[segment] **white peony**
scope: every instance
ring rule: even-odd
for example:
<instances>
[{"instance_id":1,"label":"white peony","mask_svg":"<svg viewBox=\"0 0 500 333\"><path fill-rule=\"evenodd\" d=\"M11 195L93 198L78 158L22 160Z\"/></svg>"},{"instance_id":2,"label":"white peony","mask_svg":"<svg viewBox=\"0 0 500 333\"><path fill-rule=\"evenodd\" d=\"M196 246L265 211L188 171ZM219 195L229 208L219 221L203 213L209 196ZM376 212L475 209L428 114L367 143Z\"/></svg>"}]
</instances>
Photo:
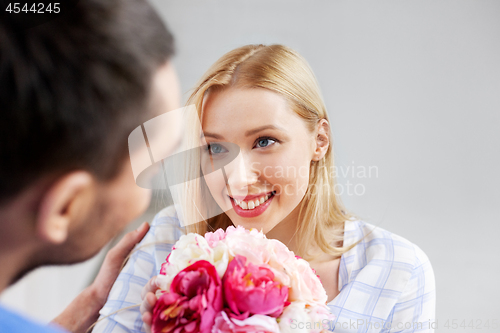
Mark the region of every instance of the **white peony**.
<instances>
[{"instance_id":1,"label":"white peony","mask_svg":"<svg viewBox=\"0 0 500 333\"><path fill-rule=\"evenodd\" d=\"M198 260L206 260L216 267L217 272L220 278L222 278L227 268L229 261L229 253L227 245L223 242L219 242L214 249L210 247L206 239L201 235L193 233L190 233L186 235L182 235L175 245L168 258L168 262L165 267L166 275L159 275L157 281L158 287L163 290L169 290L172 280L178 273Z\"/></svg>"},{"instance_id":2,"label":"white peony","mask_svg":"<svg viewBox=\"0 0 500 333\"><path fill-rule=\"evenodd\" d=\"M287 264L286 268L290 277L289 301L304 301L310 304L314 304L325 305L327 301L327 294L319 278L314 272L307 261L298 257L294 262Z\"/></svg>"},{"instance_id":3,"label":"white peony","mask_svg":"<svg viewBox=\"0 0 500 333\"><path fill-rule=\"evenodd\" d=\"M311 307L305 302L293 302L287 307L286 307L279 319L279 327L281 333L318 333L326 331L331 327L333 317L329 311L326 305L322 306L319 305Z\"/></svg>"}]
</instances>

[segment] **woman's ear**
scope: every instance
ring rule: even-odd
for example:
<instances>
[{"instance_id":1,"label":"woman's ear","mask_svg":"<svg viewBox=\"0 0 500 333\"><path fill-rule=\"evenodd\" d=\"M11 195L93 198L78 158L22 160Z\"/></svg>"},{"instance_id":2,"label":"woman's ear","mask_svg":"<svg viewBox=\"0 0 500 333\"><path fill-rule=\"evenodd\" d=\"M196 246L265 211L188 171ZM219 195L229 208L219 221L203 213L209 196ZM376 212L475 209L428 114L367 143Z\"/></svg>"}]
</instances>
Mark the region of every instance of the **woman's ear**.
<instances>
[{"instance_id":1,"label":"woman's ear","mask_svg":"<svg viewBox=\"0 0 500 333\"><path fill-rule=\"evenodd\" d=\"M72 222L83 219L78 215L87 213L82 208L88 207L88 201L93 197L94 179L91 174L85 171L75 171L65 175L56 181L43 196L40 204L36 221L36 231L39 238L46 242L57 244L63 243L66 239Z\"/></svg>"},{"instance_id":2,"label":"woman's ear","mask_svg":"<svg viewBox=\"0 0 500 333\"><path fill-rule=\"evenodd\" d=\"M312 161L318 161L322 159L325 155L328 149L329 145L329 122L325 119L321 119L318 123L316 131L316 147L313 156Z\"/></svg>"}]
</instances>

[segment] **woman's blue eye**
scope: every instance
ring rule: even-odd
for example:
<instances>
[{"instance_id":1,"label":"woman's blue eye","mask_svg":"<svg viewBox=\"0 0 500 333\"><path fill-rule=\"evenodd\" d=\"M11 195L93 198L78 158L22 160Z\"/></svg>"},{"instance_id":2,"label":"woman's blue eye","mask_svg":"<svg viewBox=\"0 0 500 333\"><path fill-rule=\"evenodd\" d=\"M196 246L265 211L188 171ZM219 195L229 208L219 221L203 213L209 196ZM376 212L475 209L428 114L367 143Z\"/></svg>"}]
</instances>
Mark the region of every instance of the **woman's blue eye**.
<instances>
[{"instance_id":1,"label":"woman's blue eye","mask_svg":"<svg viewBox=\"0 0 500 333\"><path fill-rule=\"evenodd\" d=\"M258 147L266 147L276 142L276 140L273 140L269 138L260 138L262 139L258 139L257 144Z\"/></svg>"},{"instance_id":2,"label":"woman's blue eye","mask_svg":"<svg viewBox=\"0 0 500 333\"><path fill-rule=\"evenodd\" d=\"M210 144L209 143L208 148L209 153L213 155L223 153L228 151L222 146L217 144Z\"/></svg>"}]
</instances>

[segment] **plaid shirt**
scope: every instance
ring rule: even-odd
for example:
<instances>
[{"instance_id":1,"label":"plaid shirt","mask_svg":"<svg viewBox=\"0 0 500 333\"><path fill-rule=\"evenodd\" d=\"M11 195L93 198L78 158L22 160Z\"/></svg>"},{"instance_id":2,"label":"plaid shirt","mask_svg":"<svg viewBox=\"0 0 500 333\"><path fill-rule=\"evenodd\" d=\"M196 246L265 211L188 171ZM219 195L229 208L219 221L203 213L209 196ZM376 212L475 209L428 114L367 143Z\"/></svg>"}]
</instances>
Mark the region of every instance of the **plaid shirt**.
<instances>
[{"instance_id":1,"label":"plaid shirt","mask_svg":"<svg viewBox=\"0 0 500 333\"><path fill-rule=\"evenodd\" d=\"M435 284L433 271L427 256L420 248L403 238L382 229L361 221L348 220L345 224L344 245L348 246L360 240L352 249L342 255L340 263L338 284L340 293L328 305L335 317L332 321L317 323L296 323L298 328L314 325L336 332L434 332L432 325L435 319ZM138 306L133 307L141 302L141 290L151 277L158 275L161 267L173 245L182 233L174 206L170 206L156 215L148 233L136 249L114 283L105 306L100 310L101 318L92 332L116 333L121 332L145 332ZM129 307L127 310L117 311Z\"/></svg>"}]
</instances>

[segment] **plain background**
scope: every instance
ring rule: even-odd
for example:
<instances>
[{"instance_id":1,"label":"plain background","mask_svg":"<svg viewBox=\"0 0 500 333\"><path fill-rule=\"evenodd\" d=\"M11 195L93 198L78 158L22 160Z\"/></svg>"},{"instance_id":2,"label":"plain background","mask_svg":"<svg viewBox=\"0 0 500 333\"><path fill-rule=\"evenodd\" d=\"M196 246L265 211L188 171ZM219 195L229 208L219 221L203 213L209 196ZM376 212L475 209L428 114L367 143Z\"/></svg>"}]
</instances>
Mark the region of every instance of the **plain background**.
<instances>
[{"instance_id":1,"label":"plain background","mask_svg":"<svg viewBox=\"0 0 500 333\"><path fill-rule=\"evenodd\" d=\"M308 60L318 79L330 117L336 161L344 191L342 198L348 209L367 221L400 235L419 245L429 255L436 276L438 331L454 331L445 327L446 320L469 324L473 320L476 328L461 328L455 331L472 332L479 329L477 325L482 321L480 332L495 332L484 327L486 320L500 322L498 312L500 260L497 244L500 231L500 179L498 175L500 155L500 1L469 0L431 1L357 1L239 0L175 1L155 0L154 3L176 37L178 51L174 61L180 78L185 101L198 79L216 59L233 48L252 43L281 43L294 48ZM67 268L47 268L36 271L4 294L3 301L45 321L51 320L90 281L103 254L86 263ZM165 205L163 200L155 200L146 214L133 224L148 220ZM370 168L373 172L365 177L357 172Z\"/></svg>"}]
</instances>

